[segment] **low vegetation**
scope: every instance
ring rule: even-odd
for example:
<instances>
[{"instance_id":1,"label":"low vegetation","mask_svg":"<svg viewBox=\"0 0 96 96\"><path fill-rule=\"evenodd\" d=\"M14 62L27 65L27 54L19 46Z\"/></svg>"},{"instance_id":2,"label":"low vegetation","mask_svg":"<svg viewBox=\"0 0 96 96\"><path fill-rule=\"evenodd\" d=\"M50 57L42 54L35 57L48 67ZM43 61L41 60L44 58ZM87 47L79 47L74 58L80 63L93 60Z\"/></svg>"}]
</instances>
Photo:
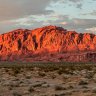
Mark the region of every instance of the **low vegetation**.
<instances>
[{"instance_id":1,"label":"low vegetation","mask_svg":"<svg viewBox=\"0 0 96 96\"><path fill-rule=\"evenodd\" d=\"M95 63L76 63L60 62L54 63L56 62L48 62L44 63L40 62L32 63L22 62L24 63L18 62L0 62L0 87L1 85L0 92L0 96L21 96L59 96L70 96L76 96L81 93L83 94L78 96L95 96L96 94L96 67Z\"/></svg>"}]
</instances>

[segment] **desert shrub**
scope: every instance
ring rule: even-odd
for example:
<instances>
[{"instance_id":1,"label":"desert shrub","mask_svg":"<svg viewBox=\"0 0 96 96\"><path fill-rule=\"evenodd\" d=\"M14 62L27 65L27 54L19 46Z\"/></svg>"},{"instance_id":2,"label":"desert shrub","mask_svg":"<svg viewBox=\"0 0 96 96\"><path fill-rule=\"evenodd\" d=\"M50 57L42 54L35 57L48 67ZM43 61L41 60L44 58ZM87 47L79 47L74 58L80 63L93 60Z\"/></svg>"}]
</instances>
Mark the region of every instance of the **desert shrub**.
<instances>
[{"instance_id":1,"label":"desert shrub","mask_svg":"<svg viewBox=\"0 0 96 96\"><path fill-rule=\"evenodd\" d=\"M7 72L8 74L9 70L8 68L7 68L5 68L5 72Z\"/></svg>"},{"instance_id":2,"label":"desert shrub","mask_svg":"<svg viewBox=\"0 0 96 96\"><path fill-rule=\"evenodd\" d=\"M94 71L93 73L91 72L92 73L87 73L85 77L85 78L92 79L94 75Z\"/></svg>"},{"instance_id":3,"label":"desert shrub","mask_svg":"<svg viewBox=\"0 0 96 96\"><path fill-rule=\"evenodd\" d=\"M31 79L31 75L28 75L24 77L27 79Z\"/></svg>"},{"instance_id":4,"label":"desert shrub","mask_svg":"<svg viewBox=\"0 0 96 96\"><path fill-rule=\"evenodd\" d=\"M12 68L12 73L11 74L15 76L21 72L21 68L15 67L17 68Z\"/></svg>"},{"instance_id":5,"label":"desert shrub","mask_svg":"<svg viewBox=\"0 0 96 96\"><path fill-rule=\"evenodd\" d=\"M28 90L30 93L35 91L34 87L32 86L30 86Z\"/></svg>"},{"instance_id":6,"label":"desert shrub","mask_svg":"<svg viewBox=\"0 0 96 96\"><path fill-rule=\"evenodd\" d=\"M46 76L45 72L40 72L39 70L38 74L41 78L42 77Z\"/></svg>"},{"instance_id":7,"label":"desert shrub","mask_svg":"<svg viewBox=\"0 0 96 96\"><path fill-rule=\"evenodd\" d=\"M25 70L28 71L34 71L34 67L26 67Z\"/></svg>"},{"instance_id":8,"label":"desert shrub","mask_svg":"<svg viewBox=\"0 0 96 96\"><path fill-rule=\"evenodd\" d=\"M93 88L92 93L95 93L96 95L96 88Z\"/></svg>"},{"instance_id":9,"label":"desert shrub","mask_svg":"<svg viewBox=\"0 0 96 96\"><path fill-rule=\"evenodd\" d=\"M54 79L56 78L56 75L52 74L54 75L51 75L51 78Z\"/></svg>"},{"instance_id":10,"label":"desert shrub","mask_svg":"<svg viewBox=\"0 0 96 96\"><path fill-rule=\"evenodd\" d=\"M53 65L47 64L49 65L46 64L42 66L39 66L39 71L49 72L52 71L50 72L58 70L60 68L58 67L57 66L52 64Z\"/></svg>"},{"instance_id":11,"label":"desert shrub","mask_svg":"<svg viewBox=\"0 0 96 96\"><path fill-rule=\"evenodd\" d=\"M88 82L84 80L81 80L79 83L79 85L88 85Z\"/></svg>"},{"instance_id":12,"label":"desert shrub","mask_svg":"<svg viewBox=\"0 0 96 96\"><path fill-rule=\"evenodd\" d=\"M55 88L56 91L61 90L66 90L66 88L59 85L56 85Z\"/></svg>"},{"instance_id":13,"label":"desert shrub","mask_svg":"<svg viewBox=\"0 0 96 96\"><path fill-rule=\"evenodd\" d=\"M64 73L67 74L72 74L72 70L70 68L62 67L64 68L61 68L56 72L60 75Z\"/></svg>"},{"instance_id":14,"label":"desert shrub","mask_svg":"<svg viewBox=\"0 0 96 96\"><path fill-rule=\"evenodd\" d=\"M22 96L22 95L16 92L13 92L13 96Z\"/></svg>"}]
</instances>

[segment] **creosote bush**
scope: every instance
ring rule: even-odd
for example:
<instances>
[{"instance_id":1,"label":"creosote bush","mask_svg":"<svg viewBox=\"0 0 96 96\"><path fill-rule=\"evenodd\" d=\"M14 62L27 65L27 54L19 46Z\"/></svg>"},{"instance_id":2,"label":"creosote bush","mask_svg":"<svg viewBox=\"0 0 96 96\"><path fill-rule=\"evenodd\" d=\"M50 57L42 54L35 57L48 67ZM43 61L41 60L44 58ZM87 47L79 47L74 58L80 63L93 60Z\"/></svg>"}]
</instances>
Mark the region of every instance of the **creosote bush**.
<instances>
[{"instance_id":1,"label":"creosote bush","mask_svg":"<svg viewBox=\"0 0 96 96\"><path fill-rule=\"evenodd\" d=\"M46 76L45 72L40 72L39 70L38 75L42 77Z\"/></svg>"},{"instance_id":2,"label":"creosote bush","mask_svg":"<svg viewBox=\"0 0 96 96\"><path fill-rule=\"evenodd\" d=\"M13 73L11 74L15 76L21 72L21 68L17 68L19 67L15 68L15 67L11 69L13 70L12 71Z\"/></svg>"}]
</instances>

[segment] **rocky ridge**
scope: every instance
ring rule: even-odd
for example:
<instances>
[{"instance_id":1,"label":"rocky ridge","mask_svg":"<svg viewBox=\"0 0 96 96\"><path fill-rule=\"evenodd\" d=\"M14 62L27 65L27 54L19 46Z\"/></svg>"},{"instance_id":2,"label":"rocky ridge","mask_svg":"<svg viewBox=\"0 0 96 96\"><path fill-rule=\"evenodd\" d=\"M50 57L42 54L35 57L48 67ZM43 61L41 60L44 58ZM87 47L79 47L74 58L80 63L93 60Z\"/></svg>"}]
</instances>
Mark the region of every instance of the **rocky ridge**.
<instances>
[{"instance_id":1,"label":"rocky ridge","mask_svg":"<svg viewBox=\"0 0 96 96\"><path fill-rule=\"evenodd\" d=\"M3 34L0 35L0 60L18 60L35 61L95 61L96 57L95 59L96 53L95 54L96 48L96 36L95 34L85 33L78 33L74 31L67 31L67 30L62 28L62 27L53 26L49 25L51 26L46 26L41 28L33 29L35 30L22 29L18 29L11 32L10 32Z\"/></svg>"}]
</instances>

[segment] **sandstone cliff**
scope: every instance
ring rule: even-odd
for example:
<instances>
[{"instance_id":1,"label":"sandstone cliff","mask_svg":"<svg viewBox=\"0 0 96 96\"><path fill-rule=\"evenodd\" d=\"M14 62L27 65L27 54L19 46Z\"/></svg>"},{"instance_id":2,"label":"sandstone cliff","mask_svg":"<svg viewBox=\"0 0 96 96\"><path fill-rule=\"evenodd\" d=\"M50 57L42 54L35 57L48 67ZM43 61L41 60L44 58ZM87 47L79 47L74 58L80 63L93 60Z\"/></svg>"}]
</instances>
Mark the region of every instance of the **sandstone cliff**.
<instances>
[{"instance_id":1,"label":"sandstone cliff","mask_svg":"<svg viewBox=\"0 0 96 96\"><path fill-rule=\"evenodd\" d=\"M85 56L81 61L83 60L83 61L88 59L89 61L88 56L86 56L90 53L87 52L95 52L96 50L96 35L87 33L81 34L83 33L78 33L74 31L67 31L67 30L60 27L54 26L44 26L46 27L38 28L33 30L23 29L18 29L11 32L10 32L3 34L0 35L0 59L3 60L15 60L13 59L20 60L20 59L25 60L34 61L34 59L36 59L35 61L48 61L52 60L54 61L58 60L60 61L61 59L67 61L69 57L69 61L71 61L71 59L75 59L76 58L74 57L79 58L74 61L80 61L80 58L83 56ZM80 55L81 53L88 54L86 55ZM91 53L93 57L95 58L95 54L94 56L93 53ZM56 54L57 57L53 57L55 56L51 54ZM71 55L70 54L68 58L68 56L69 52ZM63 54L63 56L60 55ZM59 59L56 58L58 57Z\"/></svg>"}]
</instances>

